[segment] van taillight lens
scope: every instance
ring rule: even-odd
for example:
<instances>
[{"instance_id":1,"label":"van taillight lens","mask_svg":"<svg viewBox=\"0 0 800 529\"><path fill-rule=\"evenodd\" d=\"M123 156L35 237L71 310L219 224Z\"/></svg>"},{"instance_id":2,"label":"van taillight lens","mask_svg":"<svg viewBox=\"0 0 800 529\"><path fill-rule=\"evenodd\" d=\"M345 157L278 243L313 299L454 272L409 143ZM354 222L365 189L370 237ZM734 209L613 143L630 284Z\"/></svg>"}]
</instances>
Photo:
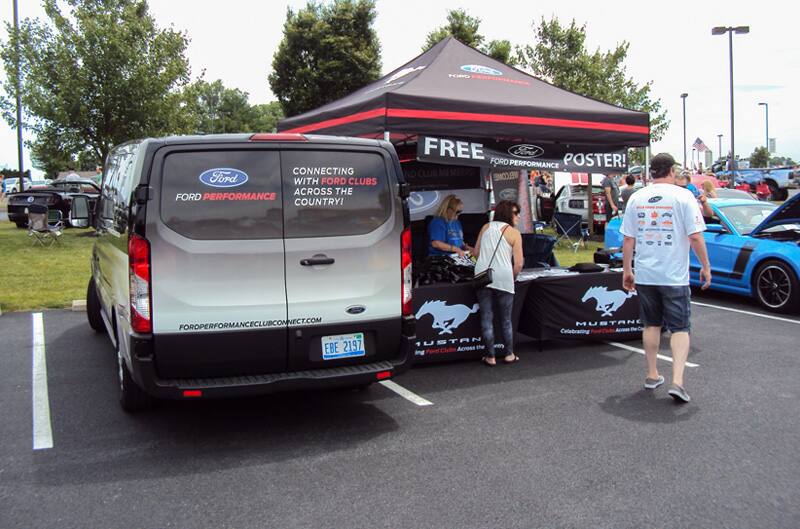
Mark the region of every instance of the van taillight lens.
<instances>
[{"instance_id":1,"label":"van taillight lens","mask_svg":"<svg viewBox=\"0 0 800 529\"><path fill-rule=\"evenodd\" d=\"M250 138L251 141L272 141L277 142L300 141L309 141L303 134L289 133L255 133Z\"/></svg>"},{"instance_id":2,"label":"van taillight lens","mask_svg":"<svg viewBox=\"0 0 800 529\"><path fill-rule=\"evenodd\" d=\"M413 314L412 299L412 255L411 250L412 246L411 239L411 232L410 228L406 228L402 234L401 268L402 272L402 315L405 316Z\"/></svg>"},{"instance_id":3,"label":"van taillight lens","mask_svg":"<svg viewBox=\"0 0 800 529\"><path fill-rule=\"evenodd\" d=\"M135 333L152 333L150 276L150 245L146 239L134 234L130 237L128 245L130 290L131 327Z\"/></svg>"}]
</instances>

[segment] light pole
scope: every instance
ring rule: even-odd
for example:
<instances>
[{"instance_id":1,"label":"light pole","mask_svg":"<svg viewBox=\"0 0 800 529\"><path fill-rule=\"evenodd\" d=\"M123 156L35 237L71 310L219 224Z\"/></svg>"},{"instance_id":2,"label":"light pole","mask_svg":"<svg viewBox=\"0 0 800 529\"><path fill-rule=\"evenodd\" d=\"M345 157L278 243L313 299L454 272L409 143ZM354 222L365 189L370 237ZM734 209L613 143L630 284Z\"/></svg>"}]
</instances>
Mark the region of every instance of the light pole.
<instances>
[{"instance_id":1,"label":"light pole","mask_svg":"<svg viewBox=\"0 0 800 529\"><path fill-rule=\"evenodd\" d=\"M729 40L729 60L730 82L730 111L731 133L730 146L731 172L730 187L735 187L735 174L736 169L734 123L734 103L733 80L733 50L732 37L733 33L740 34L745 34L749 33L749 26L728 27L722 26L712 27L712 35L722 35L728 32Z\"/></svg>"},{"instance_id":2,"label":"light pole","mask_svg":"<svg viewBox=\"0 0 800 529\"><path fill-rule=\"evenodd\" d=\"M767 163L767 167L769 167L769 144L768 121L768 103L764 102L759 102L758 105L765 107L765 148L767 149L768 157Z\"/></svg>"},{"instance_id":3,"label":"light pole","mask_svg":"<svg viewBox=\"0 0 800 529\"><path fill-rule=\"evenodd\" d=\"M683 167L686 168L686 158L687 154L686 143L686 98L688 97L688 93L682 93L681 95L683 110Z\"/></svg>"},{"instance_id":4,"label":"light pole","mask_svg":"<svg viewBox=\"0 0 800 529\"><path fill-rule=\"evenodd\" d=\"M22 84L20 61L20 51L18 21L18 7L17 0L14 0L13 6L15 45L16 77L16 110L17 132L19 183L19 191L25 191L25 182L23 172L23 152L22 125L21 82Z\"/></svg>"}]
</instances>

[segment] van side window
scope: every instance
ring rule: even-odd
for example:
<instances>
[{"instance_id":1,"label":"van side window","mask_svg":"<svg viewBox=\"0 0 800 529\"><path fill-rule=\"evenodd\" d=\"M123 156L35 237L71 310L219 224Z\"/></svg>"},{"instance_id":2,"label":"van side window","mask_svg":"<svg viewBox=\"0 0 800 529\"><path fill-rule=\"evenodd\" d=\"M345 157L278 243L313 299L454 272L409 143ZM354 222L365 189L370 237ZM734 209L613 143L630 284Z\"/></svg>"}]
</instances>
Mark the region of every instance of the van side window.
<instances>
[{"instance_id":1,"label":"van side window","mask_svg":"<svg viewBox=\"0 0 800 529\"><path fill-rule=\"evenodd\" d=\"M103 182L101 194L101 217L104 219L114 219L114 206L116 183L118 179L118 175L121 158L117 153L113 153L109 156L106 168L106 172L103 178Z\"/></svg>"},{"instance_id":2,"label":"van side window","mask_svg":"<svg viewBox=\"0 0 800 529\"><path fill-rule=\"evenodd\" d=\"M169 228L189 238L203 240L240 239L266 239L283 238L282 195L280 172L280 160L278 152L262 150L216 150L191 152L185 151L174 152L167 155L163 164L160 200L160 214L163 221Z\"/></svg>"},{"instance_id":3,"label":"van side window","mask_svg":"<svg viewBox=\"0 0 800 529\"><path fill-rule=\"evenodd\" d=\"M385 159L376 153L329 151L288 151L281 154L285 199L284 210L286 238L299 238L342 236L366 234L376 229L388 220L391 212L391 197Z\"/></svg>"}]
</instances>

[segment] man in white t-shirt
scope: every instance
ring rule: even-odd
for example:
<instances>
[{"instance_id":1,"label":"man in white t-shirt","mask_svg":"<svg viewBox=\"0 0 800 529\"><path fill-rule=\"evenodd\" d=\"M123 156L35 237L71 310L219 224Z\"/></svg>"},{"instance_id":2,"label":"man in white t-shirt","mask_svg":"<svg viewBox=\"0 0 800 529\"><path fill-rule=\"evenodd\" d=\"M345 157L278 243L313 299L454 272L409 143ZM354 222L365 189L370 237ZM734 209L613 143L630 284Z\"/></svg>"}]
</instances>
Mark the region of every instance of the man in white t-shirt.
<instances>
[{"instance_id":1,"label":"man in white t-shirt","mask_svg":"<svg viewBox=\"0 0 800 529\"><path fill-rule=\"evenodd\" d=\"M624 235L623 250L623 287L629 291L637 290L640 306L640 315L644 327L643 338L647 364L646 389L654 389L663 384L664 378L658 372L656 364L662 326L671 332L670 344L673 358L673 373L672 384L668 392L677 402L686 403L691 400L684 387L683 374L689 350L690 311L689 264L689 248L693 249L701 264L700 276L703 290L709 287L711 280L711 272L703 235L705 224L696 200L691 191L675 185L675 159L667 153L661 153L652 158L650 172L653 184L634 192L629 199L620 232ZM635 276L631 268L635 248Z\"/></svg>"}]
</instances>

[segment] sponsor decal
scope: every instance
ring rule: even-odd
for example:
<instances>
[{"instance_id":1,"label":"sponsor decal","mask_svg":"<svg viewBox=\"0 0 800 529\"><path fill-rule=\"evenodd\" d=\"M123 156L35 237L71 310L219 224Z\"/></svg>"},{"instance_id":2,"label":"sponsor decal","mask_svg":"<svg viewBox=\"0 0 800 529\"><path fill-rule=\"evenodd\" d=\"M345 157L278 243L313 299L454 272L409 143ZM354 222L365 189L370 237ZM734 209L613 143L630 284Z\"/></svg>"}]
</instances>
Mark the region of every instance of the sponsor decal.
<instances>
[{"instance_id":1,"label":"sponsor decal","mask_svg":"<svg viewBox=\"0 0 800 529\"><path fill-rule=\"evenodd\" d=\"M590 299L596 300L596 311L601 312L601 316L612 316L614 312L618 310L629 298L636 295L636 291L628 292L621 290L613 290L609 291L606 286L597 286L588 288L581 300L584 303Z\"/></svg>"},{"instance_id":2,"label":"sponsor decal","mask_svg":"<svg viewBox=\"0 0 800 529\"><path fill-rule=\"evenodd\" d=\"M235 187L245 184L249 179L248 175L244 172L237 169L227 168L215 168L207 170L200 174L199 179L203 184L211 187L224 188Z\"/></svg>"},{"instance_id":3,"label":"sponsor decal","mask_svg":"<svg viewBox=\"0 0 800 529\"><path fill-rule=\"evenodd\" d=\"M515 189L503 189L499 194L499 199L509 201L516 201L518 193Z\"/></svg>"},{"instance_id":4,"label":"sponsor decal","mask_svg":"<svg viewBox=\"0 0 800 529\"><path fill-rule=\"evenodd\" d=\"M539 157L544 153L544 149L538 146L530 144L518 144L512 146L506 151L513 156L520 158L535 158Z\"/></svg>"},{"instance_id":5,"label":"sponsor decal","mask_svg":"<svg viewBox=\"0 0 800 529\"><path fill-rule=\"evenodd\" d=\"M422 316L429 315L433 318L432 328L439 329L439 335L449 334L453 334L453 330L457 329L472 314L479 312L479 306L476 302L471 308L462 304L448 305L444 300L431 300L424 303L417 312L415 316L419 322Z\"/></svg>"},{"instance_id":6,"label":"sponsor decal","mask_svg":"<svg viewBox=\"0 0 800 529\"><path fill-rule=\"evenodd\" d=\"M652 246L654 243L654 241L650 240L649 240L645 243L649 246Z\"/></svg>"},{"instance_id":7,"label":"sponsor decal","mask_svg":"<svg viewBox=\"0 0 800 529\"><path fill-rule=\"evenodd\" d=\"M651 211L650 217L653 219L657 219L659 215L658 216L658 212L654 211L652 213Z\"/></svg>"},{"instance_id":8,"label":"sponsor decal","mask_svg":"<svg viewBox=\"0 0 800 529\"><path fill-rule=\"evenodd\" d=\"M402 69L394 74L385 81L385 85L391 83L416 71L422 70L426 68L426 64L422 66Z\"/></svg>"},{"instance_id":9,"label":"sponsor decal","mask_svg":"<svg viewBox=\"0 0 800 529\"><path fill-rule=\"evenodd\" d=\"M660 215L663 217L673 217L673 216L672 212L668 211L666 211Z\"/></svg>"},{"instance_id":10,"label":"sponsor decal","mask_svg":"<svg viewBox=\"0 0 800 529\"><path fill-rule=\"evenodd\" d=\"M175 202L193 202L216 201L275 201L277 198L277 193L271 192L206 192L202 193L176 193Z\"/></svg>"},{"instance_id":11,"label":"sponsor decal","mask_svg":"<svg viewBox=\"0 0 800 529\"><path fill-rule=\"evenodd\" d=\"M27 196L27 202L29 203L33 203L35 199L34 198L33 196L29 196L28 198Z\"/></svg>"},{"instance_id":12,"label":"sponsor decal","mask_svg":"<svg viewBox=\"0 0 800 529\"><path fill-rule=\"evenodd\" d=\"M323 322L323 317L308 317L306 318L299 318L275 320L257 320L225 322L182 323L178 325L178 330L183 331L214 330L241 329L280 327L290 325L297 325L318 324Z\"/></svg>"},{"instance_id":13,"label":"sponsor decal","mask_svg":"<svg viewBox=\"0 0 800 529\"><path fill-rule=\"evenodd\" d=\"M424 191L420 192L411 192L408 199L409 211L412 215L419 213L422 213L437 206L441 196L439 191Z\"/></svg>"},{"instance_id":14,"label":"sponsor decal","mask_svg":"<svg viewBox=\"0 0 800 529\"><path fill-rule=\"evenodd\" d=\"M637 214L638 218L645 218L646 214L643 212L638 212Z\"/></svg>"},{"instance_id":15,"label":"sponsor decal","mask_svg":"<svg viewBox=\"0 0 800 529\"><path fill-rule=\"evenodd\" d=\"M653 196L647 201L650 203L656 203L662 200L664 198L661 196Z\"/></svg>"},{"instance_id":16,"label":"sponsor decal","mask_svg":"<svg viewBox=\"0 0 800 529\"><path fill-rule=\"evenodd\" d=\"M502 72L493 68L488 67L480 65L470 64L465 65L461 65L460 69L467 72L488 75L497 76L501 76L504 74Z\"/></svg>"}]
</instances>

